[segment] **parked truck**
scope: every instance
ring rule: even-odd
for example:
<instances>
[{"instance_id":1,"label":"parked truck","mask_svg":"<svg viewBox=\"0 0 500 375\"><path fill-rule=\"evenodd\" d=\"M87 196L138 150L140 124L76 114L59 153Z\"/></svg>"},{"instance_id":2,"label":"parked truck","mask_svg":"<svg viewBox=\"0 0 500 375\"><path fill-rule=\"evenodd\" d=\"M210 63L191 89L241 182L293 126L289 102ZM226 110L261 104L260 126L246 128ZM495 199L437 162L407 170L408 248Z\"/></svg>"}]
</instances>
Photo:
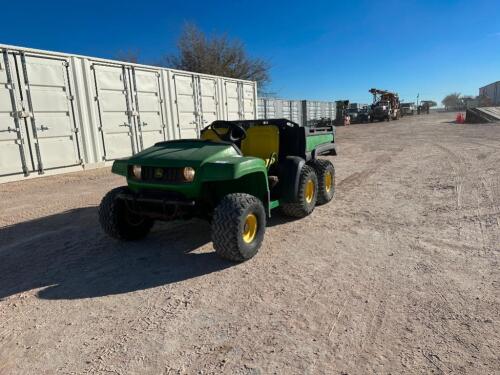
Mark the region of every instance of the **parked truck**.
<instances>
[{"instance_id":1,"label":"parked truck","mask_svg":"<svg viewBox=\"0 0 500 375\"><path fill-rule=\"evenodd\" d=\"M416 108L415 103L411 102L407 102L409 103L401 103L401 114L402 118L403 116L414 115L415 113Z\"/></svg>"},{"instance_id":2,"label":"parked truck","mask_svg":"<svg viewBox=\"0 0 500 375\"><path fill-rule=\"evenodd\" d=\"M401 116L400 103L398 94L393 92L373 88L368 91L373 95L373 103L371 107L370 116L370 121L372 122L375 120L382 121L387 120L385 121L398 120Z\"/></svg>"}]
</instances>

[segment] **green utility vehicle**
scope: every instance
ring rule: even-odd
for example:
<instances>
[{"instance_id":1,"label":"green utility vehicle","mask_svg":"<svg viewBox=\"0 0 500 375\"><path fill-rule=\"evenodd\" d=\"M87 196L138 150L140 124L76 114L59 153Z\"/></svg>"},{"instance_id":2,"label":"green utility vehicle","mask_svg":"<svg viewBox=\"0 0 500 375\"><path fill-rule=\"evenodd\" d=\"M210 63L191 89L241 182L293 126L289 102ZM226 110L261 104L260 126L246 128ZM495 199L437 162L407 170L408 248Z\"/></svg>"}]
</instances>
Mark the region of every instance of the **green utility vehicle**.
<instances>
[{"instance_id":1,"label":"green utility vehicle","mask_svg":"<svg viewBox=\"0 0 500 375\"><path fill-rule=\"evenodd\" d=\"M266 218L270 218L272 210L279 207L287 215L299 218L309 215L314 209L315 205L329 202L333 197L335 189L335 170L331 162L317 157L328 154L336 154L334 126L302 127L285 119L268 119L241 121L216 121L201 131L201 139L190 139L161 142L128 158L113 162L112 172L126 177L128 186L112 189L103 199L99 208L99 221L105 232L112 237L122 240L139 240L148 234L156 220L188 219L194 217L205 218L211 222L213 246L217 254L232 261L241 261L254 257L261 245L266 227Z\"/></svg>"}]
</instances>

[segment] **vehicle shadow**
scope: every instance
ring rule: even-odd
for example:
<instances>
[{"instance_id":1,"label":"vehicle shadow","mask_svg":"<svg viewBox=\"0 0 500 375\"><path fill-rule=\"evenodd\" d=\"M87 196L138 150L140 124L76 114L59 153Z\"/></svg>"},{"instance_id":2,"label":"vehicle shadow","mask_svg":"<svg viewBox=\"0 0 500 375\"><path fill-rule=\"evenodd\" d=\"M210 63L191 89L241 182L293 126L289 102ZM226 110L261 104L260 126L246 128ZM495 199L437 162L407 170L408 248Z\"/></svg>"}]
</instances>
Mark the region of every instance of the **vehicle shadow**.
<instances>
[{"instance_id":1,"label":"vehicle shadow","mask_svg":"<svg viewBox=\"0 0 500 375\"><path fill-rule=\"evenodd\" d=\"M164 223L157 223L148 237L144 240L133 242L122 242L114 240L103 233L98 222L97 206L75 209L49 216L16 224L8 227L0 228L0 299L19 293L36 289L41 289L36 293L40 299L72 299L89 298L130 292L178 282L219 271L239 264L220 259L211 248L195 251L210 242L210 224L201 220L195 220ZM274 215L267 223L269 228L292 221L281 215Z\"/></svg>"},{"instance_id":2,"label":"vehicle shadow","mask_svg":"<svg viewBox=\"0 0 500 375\"><path fill-rule=\"evenodd\" d=\"M38 219L24 222L0 229L0 299L22 292L37 289L39 298L48 299L73 299L97 297L125 293L177 282L219 271L238 264L221 259L212 251L196 251L202 246L210 242L210 226L206 223L198 220L156 224L152 232L146 239L136 242L121 242L113 240L103 233L98 223L97 207L80 208Z\"/></svg>"}]
</instances>

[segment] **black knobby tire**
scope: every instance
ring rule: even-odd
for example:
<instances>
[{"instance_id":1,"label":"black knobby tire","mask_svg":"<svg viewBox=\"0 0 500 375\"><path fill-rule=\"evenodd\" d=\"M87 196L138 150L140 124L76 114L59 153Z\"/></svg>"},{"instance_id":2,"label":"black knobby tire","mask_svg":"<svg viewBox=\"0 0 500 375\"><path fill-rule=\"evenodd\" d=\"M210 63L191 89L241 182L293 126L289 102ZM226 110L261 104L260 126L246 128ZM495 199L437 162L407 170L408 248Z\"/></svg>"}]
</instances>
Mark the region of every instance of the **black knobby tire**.
<instances>
[{"instance_id":1,"label":"black knobby tire","mask_svg":"<svg viewBox=\"0 0 500 375\"><path fill-rule=\"evenodd\" d=\"M125 202L117 196L120 194L129 192L128 187L118 187L108 192L101 201L98 211L100 224L105 233L116 239L130 241L142 239L149 233L154 223L152 219L141 217L131 212L127 207Z\"/></svg>"},{"instance_id":2,"label":"black knobby tire","mask_svg":"<svg viewBox=\"0 0 500 375\"><path fill-rule=\"evenodd\" d=\"M299 182L297 198L296 197L294 202L282 203L281 210L285 215L298 218L302 218L310 214L314 209L316 204L318 193L318 179L314 170L314 169L307 165L304 165L301 171ZM312 200L308 202L306 198L306 191L307 185L309 180L312 180L314 184L314 194Z\"/></svg>"},{"instance_id":3,"label":"black knobby tire","mask_svg":"<svg viewBox=\"0 0 500 375\"><path fill-rule=\"evenodd\" d=\"M332 163L328 160L320 159L316 159L312 164L317 176L318 180L318 191L317 204L320 205L325 204L329 202L333 199L335 192L335 169ZM329 176L331 177L330 184L330 188L328 189L328 181Z\"/></svg>"},{"instance_id":4,"label":"black knobby tire","mask_svg":"<svg viewBox=\"0 0 500 375\"><path fill-rule=\"evenodd\" d=\"M264 237L266 226L266 215L264 207L260 199L248 194L242 193L233 193L225 196L215 208L212 220L212 239L214 248L216 252L220 257L233 261L240 262L252 258L258 251L262 243ZM249 215L254 215L257 222L257 228L255 234L250 242L245 241L244 235L246 222Z\"/></svg>"}]
</instances>

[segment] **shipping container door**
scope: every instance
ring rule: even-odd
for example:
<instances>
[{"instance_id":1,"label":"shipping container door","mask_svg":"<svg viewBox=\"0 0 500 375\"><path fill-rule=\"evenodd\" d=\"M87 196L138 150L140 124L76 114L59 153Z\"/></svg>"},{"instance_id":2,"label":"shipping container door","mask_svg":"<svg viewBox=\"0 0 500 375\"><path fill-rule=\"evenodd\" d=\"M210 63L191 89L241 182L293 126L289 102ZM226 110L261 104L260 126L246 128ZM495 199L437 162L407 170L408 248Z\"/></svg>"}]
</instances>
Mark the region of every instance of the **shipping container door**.
<instances>
[{"instance_id":1,"label":"shipping container door","mask_svg":"<svg viewBox=\"0 0 500 375\"><path fill-rule=\"evenodd\" d=\"M265 106L266 104L264 99L258 99L257 104L257 114L259 119L267 118L266 117L266 110Z\"/></svg>"},{"instance_id":2,"label":"shipping container door","mask_svg":"<svg viewBox=\"0 0 500 375\"><path fill-rule=\"evenodd\" d=\"M165 140L165 126L162 105L163 100L162 98L159 79L160 75L159 72L132 68L131 72L133 76L135 108L137 109L138 121L137 129L138 129L141 147L143 149L147 148L158 142Z\"/></svg>"},{"instance_id":3,"label":"shipping container door","mask_svg":"<svg viewBox=\"0 0 500 375\"><path fill-rule=\"evenodd\" d=\"M300 124L301 119L300 118L300 104L299 102L294 100L290 102L291 114L291 120L299 124Z\"/></svg>"},{"instance_id":4,"label":"shipping container door","mask_svg":"<svg viewBox=\"0 0 500 375\"><path fill-rule=\"evenodd\" d=\"M2 51L0 58L0 176L19 174L23 173L27 175L35 169L29 151L29 145L27 141L24 117L27 113L23 111L17 78L14 57L6 51Z\"/></svg>"},{"instance_id":5,"label":"shipping container door","mask_svg":"<svg viewBox=\"0 0 500 375\"><path fill-rule=\"evenodd\" d=\"M286 100L283 100L282 103L282 114L283 118L293 121L292 117L291 108L291 102Z\"/></svg>"},{"instance_id":6,"label":"shipping container door","mask_svg":"<svg viewBox=\"0 0 500 375\"><path fill-rule=\"evenodd\" d=\"M226 119L230 121L235 120L240 120L241 116L240 105L241 107L240 100L239 87L238 82L234 81L224 81L225 92L225 96L226 102L225 101L226 111Z\"/></svg>"},{"instance_id":7,"label":"shipping container door","mask_svg":"<svg viewBox=\"0 0 500 375\"><path fill-rule=\"evenodd\" d=\"M40 172L44 170L81 164L82 160L80 156L78 139L77 135L78 131L73 104L74 99L69 79L69 62L64 59L52 58L20 54L17 65L21 66L20 75L24 89L22 94L31 114L30 125L27 129L31 140L31 149L35 151L33 157L38 159L38 165Z\"/></svg>"},{"instance_id":8,"label":"shipping container door","mask_svg":"<svg viewBox=\"0 0 500 375\"><path fill-rule=\"evenodd\" d=\"M276 107L277 101L274 99L261 99L263 108L262 109L263 113L259 114L259 117L265 119L275 118L277 117L276 112Z\"/></svg>"},{"instance_id":9,"label":"shipping container door","mask_svg":"<svg viewBox=\"0 0 500 375\"><path fill-rule=\"evenodd\" d=\"M242 89L243 119L248 120L255 119L255 92L253 84L241 83Z\"/></svg>"},{"instance_id":10,"label":"shipping container door","mask_svg":"<svg viewBox=\"0 0 500 375\"><path fill-rule=\"evenodd\" d=\"M173 83L173 87L175 98L175 114L180 138L197 138L199 134L198 107L196 96L195 80L193 75L174 73L172 77Z\"/></svg>"},{"instance_id":11,"label":"shipping container door","mask_svg":"<svg viewBox=\"0 0 500 375\"><path fill-rule=\"evenodd\" d=\"M214 78L203 77L199 77L199 98L201 118L201 126L204 127L215 121L219 118L218 113L218 99L217 80Z\"/></svg>"},{"instance_id":12,"label":"shipping container door","mask_svg":"<svg viewBox=\"0 0 500 375\"><path fill-rule=\"evenodd\" d=\"M93 64L94 78L97 110L99 114L99 129L104 152L103 160L111 160L132 155L137 150L134 129L134 114L131 107L129 91L130 84L127 70L125 67L117 65L107 65Z\"/></svg>"},{"instance_id":13,"label":"shipping container door","mask_svg":"<svg viewBox=\"0 0 500 375\"><path fill-rule=\"evenodd\" d=\"M291 100L290 101L286 100L283 100L282 103L283 108L282 109L282 116L287 119L289 120L300 124L299 111L299 102Z\"/></svg>"}]
</instances>

